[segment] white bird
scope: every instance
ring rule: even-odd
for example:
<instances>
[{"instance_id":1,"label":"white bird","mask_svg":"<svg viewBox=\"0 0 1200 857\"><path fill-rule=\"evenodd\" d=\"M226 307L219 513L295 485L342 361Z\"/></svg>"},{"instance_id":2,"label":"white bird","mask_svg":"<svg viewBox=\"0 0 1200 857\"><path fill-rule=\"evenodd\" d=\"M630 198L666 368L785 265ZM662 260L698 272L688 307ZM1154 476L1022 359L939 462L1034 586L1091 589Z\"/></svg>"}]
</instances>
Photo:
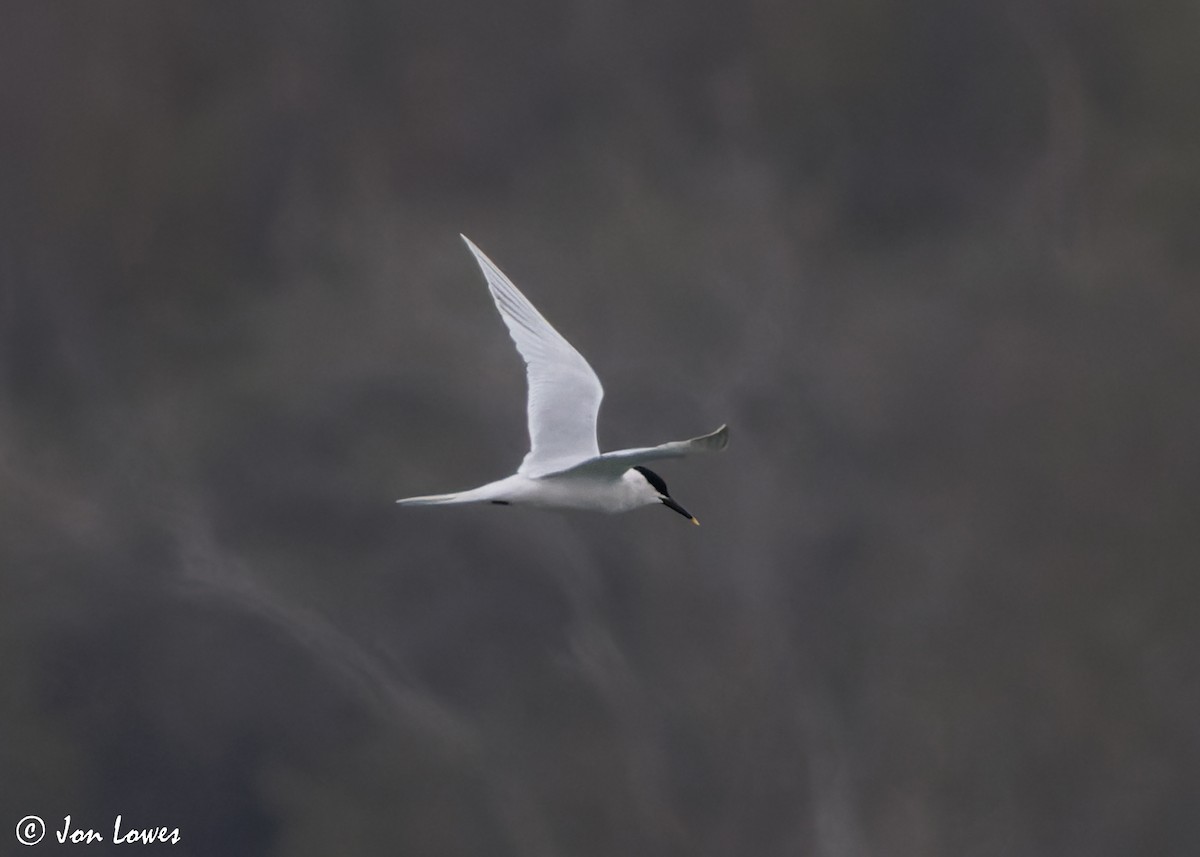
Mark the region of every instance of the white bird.
<instances>
[{"instance_id":1,"label":"white bird","mask_svg":"<svg viewBox=\"0 0 1200 857\"><path fill-rule=\"evenodd\" d=\"M493 299L527 368L528 396L528 428L532 447L514 475L467 491L399 499L401 505L433 505L475 503L578 509L615 513L660 503L698 524L698 520L672 499L662 478L643 465L648 462L725 449L728 442L728 428L724 425L704 437L600 454L595 426L604 388L589 363L546 320L497 266L464 235L464 240L482 269Z\"/></svg>"}]
</instances>

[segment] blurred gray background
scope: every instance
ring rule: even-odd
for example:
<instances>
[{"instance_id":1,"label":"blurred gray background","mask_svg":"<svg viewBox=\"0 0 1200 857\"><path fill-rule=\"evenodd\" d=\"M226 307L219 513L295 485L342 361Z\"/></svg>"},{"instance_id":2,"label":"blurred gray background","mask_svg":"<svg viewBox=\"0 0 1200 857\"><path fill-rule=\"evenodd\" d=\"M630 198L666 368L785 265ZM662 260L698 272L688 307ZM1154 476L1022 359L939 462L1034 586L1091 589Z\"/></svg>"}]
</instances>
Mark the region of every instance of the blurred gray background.
<instances>
[{"instance_id":1,"label":"blurred gray background","mask_svg":"<svg viewBox=\"0 0 1200 857\"><path fill-rule=\"evenodd\" d=\"M180 827L179 855L637 855L1193 855L1200 852L1200 666L1197 647L1200 382L1200 10L1191 0L1120 3L785 2L372 0L220 2L10 3L0 33L0 846L24 814L106 831L120 812L128 825ZM658 508L613 518L496 508L396 509L394 497L469 487L511 473L526 449L523 370L459 232L472 236L593 364L608 388L599 431L604 449L692 436L729 422L734 439L726 454L658 468L702 528Z\"/></svg>"}]
</instances>

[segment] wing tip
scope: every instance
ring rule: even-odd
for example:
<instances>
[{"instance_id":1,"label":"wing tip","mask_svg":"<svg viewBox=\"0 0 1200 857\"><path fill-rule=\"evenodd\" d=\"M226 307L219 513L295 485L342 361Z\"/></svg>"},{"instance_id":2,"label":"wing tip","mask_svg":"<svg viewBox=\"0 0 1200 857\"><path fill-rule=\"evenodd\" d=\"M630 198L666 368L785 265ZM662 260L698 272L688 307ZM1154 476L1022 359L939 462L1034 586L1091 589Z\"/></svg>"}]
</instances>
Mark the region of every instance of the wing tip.
<instances>
[{"instance_id":1,"label":"wing tip","mask_svg":"<svg viewBox=\"0 0 1200 857\"><path fill-rule=\"evenodd\" d=\"M472 241L464 234L460 232L460 236L472 254L488 282L489 288L495 294L495 287L493 283L493 276L502 279L506 279L505 275L491 259Z\"/></svg>"},{"instance_id":2,"label":"wing tip","mask_svg":"<svg viewBox=\"0 0 1200 857\"><path fill-rule=\"evenodd\" d=\"M474 242L463 233L459 233L459 237L460 237L477 260L481 257L486 258L486 257Z\"/></svg>"}]
</instances>

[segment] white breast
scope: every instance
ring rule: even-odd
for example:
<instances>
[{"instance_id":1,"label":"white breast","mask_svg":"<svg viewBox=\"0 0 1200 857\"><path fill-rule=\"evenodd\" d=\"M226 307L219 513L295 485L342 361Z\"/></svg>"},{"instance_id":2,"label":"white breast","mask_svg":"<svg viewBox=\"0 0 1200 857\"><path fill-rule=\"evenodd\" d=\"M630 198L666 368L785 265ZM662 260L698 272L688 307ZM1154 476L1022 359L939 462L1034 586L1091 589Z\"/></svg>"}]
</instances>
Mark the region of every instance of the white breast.
<instances>
[{"instance_id":1,"label":"white breast","mask_svg":"<svg viewBox=\"0 0 1200 857\"><path fill-rule=\"evenodd\" d=\"M554 475L533 479L517 475L497 483L494 496L514 504L548 508L567 508L616 513L658 503L658 498L653 490L638 473L630 471L617 480L576 475L564 476Z\"/></svg>"}]
</instances>

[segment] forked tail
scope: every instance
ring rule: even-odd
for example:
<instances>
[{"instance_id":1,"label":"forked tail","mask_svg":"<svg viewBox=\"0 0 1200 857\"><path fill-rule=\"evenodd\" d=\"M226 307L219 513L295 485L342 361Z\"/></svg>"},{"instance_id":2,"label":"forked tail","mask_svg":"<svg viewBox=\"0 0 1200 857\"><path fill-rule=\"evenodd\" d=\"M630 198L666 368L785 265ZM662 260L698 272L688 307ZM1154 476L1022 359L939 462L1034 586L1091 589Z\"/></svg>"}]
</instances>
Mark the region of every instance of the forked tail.
<instances>
[{"instance_id":1,"label":"forked tail","mask_svg":"<svg viewBox=\"0 0 1200 857\"><path fill-rule=\"evenodd\" d=\"M420 496L400 499L395 502L400 505L415 506L461 504L487 502L497 498L496 483L491 483L480 487L460 492Z\"/></svg>"},{"instance_id":2,"label":"forked tail","mask_svg":"<svg viewBox=\"0 0 1200 857\"><path fill-rule=\"evenodd\" d=\"M466 497L472 492L459 492L453 493L419 496L395 500L397 504L411 506L455 504L478 502L478 499Z\"/></svg>"}]
</instances>

